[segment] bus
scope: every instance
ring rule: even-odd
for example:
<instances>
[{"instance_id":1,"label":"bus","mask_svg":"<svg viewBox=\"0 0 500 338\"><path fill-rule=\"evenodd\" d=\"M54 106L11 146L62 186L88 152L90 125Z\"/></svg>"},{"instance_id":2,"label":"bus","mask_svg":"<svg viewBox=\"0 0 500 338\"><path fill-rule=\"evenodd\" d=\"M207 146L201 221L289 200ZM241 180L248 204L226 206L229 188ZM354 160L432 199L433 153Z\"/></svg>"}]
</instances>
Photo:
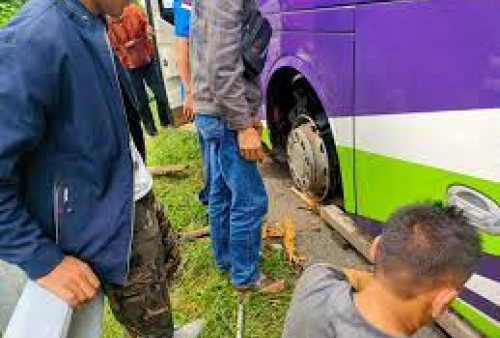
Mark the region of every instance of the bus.
<instances>
[{"instance_id":1,"label":"bus","mask_svg":"<svg viewBox=\"0 0 500 338\"><path fill-rule=\"evenodd\" d=\"M392 211L405 204L424 201L441 201L459 206L471 218L481 233L484 254L478 268L453 306L453 311L483 336L500 338L500 17L500 0L257 0L260 9L270 21L274 31L261 81L264 96L258 113L264 125L263 140L275 161L287 164L296 187L320 199L335 203L351 216L359 226L375 235L381 232L382 226ZM146 6L155 22L161 64L169 93L180 105L178 80L171 45L171 28L165 29L159 18L158 0L146 0ZM456 337L463 336L460 324L445 323L445 330Z\"/></svg>"},{"instance_id":2,"label":"bus","mask_svg":"<svg viewBox=\"0 0 500 338\"><path fill-rule=\"evenodd\" d=\"M392 211L404 204L420 201L438 200L460 206L479 229L482 238L484 254L478 268L453 306L454 311L485 337L500 337L500 25L500 0L259 0L260 9L272 23L274 34L269 48L267 64L261 78L263 94L260 116L266 126L264 140L276 160L287 163L294 182L299 188L323 199L329 199L339 205L356 220L358 225L376 234Z\"/></svg>"}]
</instances>

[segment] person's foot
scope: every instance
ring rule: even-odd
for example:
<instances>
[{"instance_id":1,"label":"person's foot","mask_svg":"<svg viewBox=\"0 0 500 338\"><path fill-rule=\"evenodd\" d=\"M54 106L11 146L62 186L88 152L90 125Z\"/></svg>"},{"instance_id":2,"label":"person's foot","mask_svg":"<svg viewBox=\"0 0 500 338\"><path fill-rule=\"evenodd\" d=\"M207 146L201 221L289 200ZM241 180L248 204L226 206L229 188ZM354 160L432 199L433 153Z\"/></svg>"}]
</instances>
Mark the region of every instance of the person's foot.
<instances>
[{"instance_id":1,"label":"person's foot","mask_svg":"<svg viewBox=\"0 0 500 338\"><path fill-rule=\"evenodd\" d=\"M258 291L266 287L267 276L261 273L261 274L258 280L250 284L246 285L233 286L239 292Z\"/></svg>"},{"instance_id":2,"label":"person's foot","mask_svg":"<svg viewBox=\"0 0 500 338\"><path fill-rule=\"evenodd\" d=\"M166 128L170 126L171 125L170 121L166 120L168 121L160 121L160 125L164 128Z\"/></svg>"},{"instance_id":3,"label":"person's foot","mask_svg":"<svg viewBox=\"0 0 500 338\"><path fill-rule=\"evenodd\" d=\"M169 107L166 111L162 109L159 109L158 114L159 119L162 127L167 127L171 125L172 123L172 118L173 114L170 108Z\"/></svg>"},{"instance_id":4,"label":"person's foot","mask_svg":"<svg viewBox=\"0 0 500 338\"><path fill-rule=\"evenodd\" d=\"M173 338L194 338L199 337L202 331L204 322L202 319L199 319L189 323L178 329L174 332Z\"/></svg>"},{"instance_id":5,"label":"person's foot","mask_svg":"<svg viewBox=\"0 0 500 338\"><path fill-rule=\"evenodd\" d=\"M156 136L159 133L154 125L155 124L145 124L145 129L147 134L152 137Z\"/></svg>"}]
</instances>

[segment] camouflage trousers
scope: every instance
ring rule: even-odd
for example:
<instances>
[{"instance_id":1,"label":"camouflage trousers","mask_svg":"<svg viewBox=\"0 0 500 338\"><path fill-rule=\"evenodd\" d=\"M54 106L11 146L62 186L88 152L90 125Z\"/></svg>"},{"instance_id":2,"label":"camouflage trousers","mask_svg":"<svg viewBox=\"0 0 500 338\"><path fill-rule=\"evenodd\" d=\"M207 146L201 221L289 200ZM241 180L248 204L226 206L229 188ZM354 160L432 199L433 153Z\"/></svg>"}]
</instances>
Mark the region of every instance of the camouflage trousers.
<instances>
[{"instance_id":1,"label":"camouflage trousers","mask_svg":"<svg viewBox=\"0 0 500 338\"><path fill-rule=\"evenodd\" d=\"M155 198L152 192L145 197L135 203L135 216L129 273L124 286L108 285L104 288L109 300L110 306L116 319L123 325L132 337L169 338L173 336L174 328L168 288L171 283L180 262L179 245L179 236L171 227L170 223L165 214L163 207Z\"/></svg>"}]
</instances>

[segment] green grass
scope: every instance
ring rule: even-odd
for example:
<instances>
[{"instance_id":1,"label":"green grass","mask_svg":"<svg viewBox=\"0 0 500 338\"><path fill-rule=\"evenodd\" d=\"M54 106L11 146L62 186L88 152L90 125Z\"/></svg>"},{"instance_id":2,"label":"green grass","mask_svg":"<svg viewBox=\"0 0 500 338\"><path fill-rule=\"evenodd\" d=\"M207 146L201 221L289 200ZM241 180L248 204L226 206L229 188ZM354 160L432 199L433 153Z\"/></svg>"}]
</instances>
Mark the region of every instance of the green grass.
<instances>
[{"instance_id":1,"label":"green grass","mask_svg":"<svg viewBox=\"0 0 500 338\"><path fill-rule=\"evenodd\" d=\"M209 239L202 239L194 242L186 243L182 245L183 267L182 272L171 291L171 297L176 325L181 325L203 316L206 322L202 338L216 338L235 337L237 300L236 294L231 287L228 278L216 271L211 251ZM195 198L202 184L201 162L196 138L193 133L169 128L161 131L158 136L147 141L148 165L153 166L173 164L189 164L187 174L174 177L155 179L154 190L157 196L166 206L170 220L175 228L181 231L192 230L206 226L205 208ZM291 297L295 276L290 266L279 253L264 250L262 264L264 273L273 278L285 278L288 289L278 294L271 296L256 293L247 296L245 307L245 338L276 338L281 336L284 318ZM107 338L122 337L124 332L107 311L103 336Z\"/></svg>"},{"instance_id":2,"label":"green grass","mask_svg":"<svg viewBox=\"0 0 500 338\"><path fill-rule=\"evenodd\" d=\"M7 23L9 19L13 16L22 5L25 1L26 0L0 0L0 27L1 27Z\"/></svg>"}]
</instances>

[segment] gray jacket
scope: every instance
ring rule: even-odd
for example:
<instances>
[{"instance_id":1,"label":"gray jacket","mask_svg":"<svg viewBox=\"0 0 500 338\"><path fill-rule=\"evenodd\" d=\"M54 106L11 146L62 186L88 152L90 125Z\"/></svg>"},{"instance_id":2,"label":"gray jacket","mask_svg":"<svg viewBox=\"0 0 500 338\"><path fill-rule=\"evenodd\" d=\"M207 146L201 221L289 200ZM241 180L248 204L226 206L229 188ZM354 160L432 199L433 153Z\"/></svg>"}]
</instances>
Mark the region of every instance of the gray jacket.
<instances>
[{"instance_id":1,"label":"gray jacket","mask_svg":"<svg viewBox=\"0 0 500 338\"><path fill-rule=\"evenodd\" d=\"M231 129L237 130L246 128L251 124L249 116L255 114L258 108L260 100L260 91L258 80L250 82L244 79L244 67L240 51L243 22L247 12L256 6L255 0L195 0L191 21L191 64L194 104L195 113L210 115L221 116L225 119Z\"/></svg>"}]
</instances>

